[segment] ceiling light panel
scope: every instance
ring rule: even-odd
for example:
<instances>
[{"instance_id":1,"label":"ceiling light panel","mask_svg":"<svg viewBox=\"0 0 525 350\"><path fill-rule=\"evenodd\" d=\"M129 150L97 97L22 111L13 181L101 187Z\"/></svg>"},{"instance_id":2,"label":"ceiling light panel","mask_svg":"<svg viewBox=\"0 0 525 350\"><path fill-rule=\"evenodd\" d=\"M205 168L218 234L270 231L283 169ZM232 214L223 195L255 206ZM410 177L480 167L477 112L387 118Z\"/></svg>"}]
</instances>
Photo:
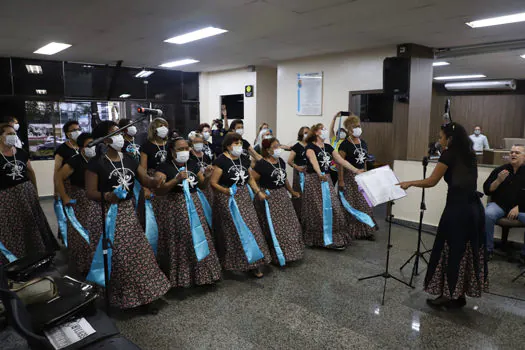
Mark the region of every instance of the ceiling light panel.
<instances>
[{"instance_id":1,"label":"ceiling light panel","mask_svg":"<svg viewBox=\"0 0 525 350\"><path fill-rule=\"evenodd\" d=\"M187 65L196 63L200 62L198 60L190 59L183 59L177 61L167 62L160 65L160 67L169 68L170 68Z\"/></svg>"},{"instance_id":2,"label":"ceiling light panel","mask_svg":"<svg viewBox=\"0 0 525 350\"><path fill-rule=\"evenodd\" d=\"M47 94L47 90L43 89L36 89L35 92L36 90L36 94L41 95L45 95Z\"/></svg>"},{"instance_id":3,"label":"ceiling light panel","mask_svg":"<svg viewBox=\"0 0 525 350\"><path fill-rule=\"evenodd\" d=\"M52 42L42 47L33 53L36 53L34 54L52 55L71 47L71 45L69 44Z\"/></svg>"},{"instance_id":4,"label":"ceiling light panel","mask_svg":"<svg viewBox=\"0 0 525 350\"><path fill-rule=\"evenodd\" d=\"M480 28L484 27L500 25L507 24L523 22L525 21L525 11L524 13L520 13L509 15L489 18L466 23L466 24L472 28Z\"/></svg>"},{"instance_id":5,"label":"ceiling light panel","mask_svg":"<svg viewBox=\"0 0 525 350\"><path fill-rule=\"evenodd\" d=\"M225 33L228 31L220 28L210 27L205 28L188 33L167 39L164 41L168 43L179 44L184 44L195 41Z\"/></svg>"},{"instance_id":6,"label":"ceiling light panel","mask_svg":"<svg viewBox=\"0 0 525 350\"><path fill-rule=\"evenodd\" d=\"M122 94L118 97L123 98L128 98L132 96L129 94Z\"/></svg>"},{"instance_id":7,"label":"ceiling light panel","mask_svg":"<svg viewBox=\"0 0 525 350\"><path fill-rule=\"evenodd\" d=\"M141 71L134 76L137 78L146 78L153 74L155 72L153 71L143 70Z\"/></svg>"},{"instance_id":8,"label":"ceiling light panel","mask_svg":"<svg viewBox=\"0 0 525 350\"><path fill-rule=\"evenodd\" d=\"M29 74L43 74L43 71L41 66L39 65L25 65L26 69Z\"/></svg>"},{"instance_id":9,"label":"ceiling light panel","mask_svg":"<svg viewBox=\"0 0 525 350\"><path fill-rule=\"evenodd\" d=\"M434 62L433 65L435 67L443 66L447 66L451 64L449 62L441 61L439 62Z\"/></svg>"},{"instance_id":10,"label":"ceiling light panel","mask_svg":"<svg viewBox=\"0 0 525 350\"><path fill-rule=\"evenodd\" d=\"M486 78L486 76L482 74L473 74L471 75L465 75L449 76L445 76L435 77L434 80L441 80L439 81L452 80L471 79Z\"/></svg>"}]
</instances>

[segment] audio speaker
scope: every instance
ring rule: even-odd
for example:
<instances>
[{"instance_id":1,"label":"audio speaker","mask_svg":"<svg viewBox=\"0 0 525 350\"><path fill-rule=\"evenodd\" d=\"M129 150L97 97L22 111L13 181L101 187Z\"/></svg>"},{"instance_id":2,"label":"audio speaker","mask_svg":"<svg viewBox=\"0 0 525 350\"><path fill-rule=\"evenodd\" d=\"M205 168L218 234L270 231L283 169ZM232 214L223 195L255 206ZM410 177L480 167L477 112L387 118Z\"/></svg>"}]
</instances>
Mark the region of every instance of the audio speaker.
<instances>
[{"instance_id":1,"label":"audio speaker","mask_svg":"<svg viewBox=\"0 0 525 350\"><path fill-rule=\"evenodd\" d=\"M410 58L406 57L387 57L383 63L383 91L385 94L400 95L408 94L410 87Z\"/></svg>"}]
</instances>

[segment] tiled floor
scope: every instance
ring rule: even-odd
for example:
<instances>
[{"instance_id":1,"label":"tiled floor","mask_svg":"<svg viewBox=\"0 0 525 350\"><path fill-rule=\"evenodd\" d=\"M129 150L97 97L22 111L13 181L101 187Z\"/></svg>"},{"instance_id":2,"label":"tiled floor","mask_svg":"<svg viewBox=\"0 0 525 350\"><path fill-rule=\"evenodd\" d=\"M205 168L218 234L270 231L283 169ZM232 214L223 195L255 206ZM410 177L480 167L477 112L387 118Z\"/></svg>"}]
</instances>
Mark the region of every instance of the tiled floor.
<instances>
[{"instance_id":1,"label":"tiled floor","mask_svg":"<svg viewBox=\"0 0 525 350\"><path fill-rule=\"evenodd\" d=\"M481 299L468 299L467 309L451 312L439 312L431 309L424 303L427 296L421 289L425 270L417 279L414 290L392 280L388 281L385 307L380 305L384 279L357 282L358 277L378 273L384 270L387 229L383 213L378 211L381 226L377 242L357 242L343 253L317 249L307 249L304 262L282 269L275 267L268 268L263 279L258 280L242 275L228 275L215 287L172 291L158 303L161 307L160 313L154 316L133 312L118 313L115 317L123 334L145 349L416 349L525 349L525 302L486 293ZM515 284L509 281L521 270L516 265L501 259L489 263L491 292L525 300L525 277ZM409 280L410 267L400 274L399 268L416 247L417 231L393 225L392 273L404 279ZM46 201L44 207L52 225L56 227L51 204ZM434 236L424 234L424 242L430 249Z\"/></svg>"}]
</instances>

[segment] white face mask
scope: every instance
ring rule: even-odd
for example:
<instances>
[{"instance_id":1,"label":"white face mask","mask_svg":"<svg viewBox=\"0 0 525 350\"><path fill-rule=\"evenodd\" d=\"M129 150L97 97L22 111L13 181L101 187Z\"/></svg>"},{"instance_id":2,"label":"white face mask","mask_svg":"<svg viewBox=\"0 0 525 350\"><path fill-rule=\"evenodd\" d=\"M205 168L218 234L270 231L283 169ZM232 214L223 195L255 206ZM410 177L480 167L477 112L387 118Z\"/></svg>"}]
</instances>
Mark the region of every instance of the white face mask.
<instances>
[{"instance_id":1,"label":"white face mask","mask_svg":"<svg viewBox=\"0 0 525 350\"><path fill-rule=\"evenodd\" d=\"M237 145L239 146L233 146L233 148L231 152L232 155L238 157L242 155L243 154L243 150L242 145Z\"/></svg>"},{"instance_id":2,"label":"white face mask","mask_svg":"<svg viewBox=\"0 0 525 350\"><path fill-rule=\"evenodd\" d=\"M240 128L242 129L237 129L234 131L238 134L242 136L244 133L244 129Z\"/></svg>"},{"instance_id":3,"label":"white face mask","mask_svg":"<svg viewBox=\"0 0 525 350\"><path fill-rule=\"evenodd\" d=\"M359 137L362 135L362 130L359 126L358 128L354 128L353 131L353 136L358 138Z\"/></svg>"},{"instance_id":4,"label":"white face mask","mask_svg":"<svg viewBox=\"0 0 525 350\"><path fill-rule=\"evenodd\" d=\"M275 159L279 159L281 154L283 150L280 148L276 148L278 149L274 149L274 153L272 155Z\"/></svg>"},{"instance_id":5,"label":"white face mask","mask_svg":"<svg viewBox=\"0 0 525 350\"><path fill-rule=\"evenodd\" d=\"M198 152L201 152L203 150L204 146L204 144L202 143L197 143L193 145L194 150Z\"/></svg>"},{"instance_id":6,"label":"white face mask","mask_svg":"<svg viewBox=\"0 0 525 350\"><path fill-rule=\"evenodd\" d=\"M134 137L137 133L137 128L134 126L132 126L127 129L127 134L132 137Z\"/></svg>"},{"instance_id":7,"label":"white face mask","mask_svg":"<svg viewBox=\"0 0 525 350\"><path fill-rule=\"evenodd\" d=\"M163 126L156 129L158 137L163 138L163 139L167 137L169 130L167 127Z\"/></svg>"},{"instance_id":8,"label":"white face mask","mask_svg":"<svg viewBox=\"0 0 525 350\"><path fill-rule=\"evenodd\" d=\"M70 139L74 141L76 141L80 135L81 133L81 131L75 131L70 133Z\"/></svg>"},{"instance_id":9,"label":"white face mask","mask_svg":"<svg viewBox=\"0 0 525 350\"><path fill-rule=\"evenodd\" d=\"M303 136L303 140L306 140L307 136L308 138L308 133L305 133Z\"/></svg>"},{"instance_id":10,"label":"white face mask","mask_svg":"<svg viewBox=\"0 0 525 350\"><path fill-rule=\"evenodd\" d=\"M208 132L203 132L203 135L204 141L208 141L208 140L210 137L210 133Z\"/></svg>"},{"instance_id":11,"label":"white face mask","mask_svg":"<svg viewBox=\"0 0 525 350\"><path fill-rule=\"evenodd\" d=\"M15 135L6 135L5 138L5 144L8 146L15 146L18 140L18 137Z\"/></svg>"},{"instance_id":12,"label":"white face mask","mask_svg":"<svg viewBox=\"0 0 525 350\"><path fill-rule=\"evenodd\" d=\"M17 123L16 125L15 123L13 127L15 131L18 131L20 127L20 124Z\"/></svg>"},{"instance_id":13,"label":"white face mask","mask_svg":"<svg viewBox=\"0 0 525 350\"><path fill-rule=\"evenodd\" d=\"M347 137L346 133L342 132L339 133L339 138L341 139L345 139Z\"/></svg>"},{"instance_id":14,"label":"white face mask","mask_svg":"<svg viewBox=\"0 0 525 350\"><path fill-rule=\"evenodd\" d=\"M86 147L84 150L84 154L87 158L91 158L95 157L96 153L96 146L91 146L93 147Z\"/></svg>"},{"instance_id":15,"label":"white face mask","mask_svg":"<svg viewBox=\"0 0 525 350\"><path fill-rule=\"evenodd\" d=\"M178 151L180 152L176 152L176 159L175 159L177 163L185 163L189 160L190 154L190 152L188 151Z\"/></svg>"},{"instance_id":16,"label":"white face mask","mask_svg":"<svg viewBox=\"0 0 525 350\"><path fill-rule=\"evenodd\" d=\"M475 130L474 133L476 135L480 135L481 134L481 130Z\"/></svg>"},{"instance_id":17,"label":"white face mask","mask_svg":"<svg viewBox=\"0 0 525 350\"><path fill-rule=\"evenodd\" d=\"M322 131L320 137L324 140L330 139L329 138L329 131L326 129L322 129Z\"/></svg>"},{"instance_id":18,"label":"white face mask","mask_svg":"<svg viewBox=\"0 0 525 350\"><path fill-rule=\"evenodd\" d=\"M264 139L270 139L274 137L271 135L267 135L262 138Z\"/></svg>"},{"instance_id":19,"label":"white face mask","mask_svg":"<svg viewBox=\"0 0 525 350\"><path fill-rule=\"evenodd\" d=\"M119 151L121 150L124 145L125 141L123 136L121 135L116 135L111 137L112 142L110 145L114 150Z\"/></svg>"}]
</instances>

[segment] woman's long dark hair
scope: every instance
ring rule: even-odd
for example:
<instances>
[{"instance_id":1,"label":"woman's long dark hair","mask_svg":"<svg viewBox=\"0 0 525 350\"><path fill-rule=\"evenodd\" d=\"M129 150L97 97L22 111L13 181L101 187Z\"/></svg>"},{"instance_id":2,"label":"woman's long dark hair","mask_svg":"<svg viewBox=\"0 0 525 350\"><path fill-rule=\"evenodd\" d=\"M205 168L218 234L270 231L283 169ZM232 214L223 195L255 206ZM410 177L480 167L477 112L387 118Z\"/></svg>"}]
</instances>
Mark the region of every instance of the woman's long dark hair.
<instances>
[{"instance_id":1,"label":"woman's long dark hair","mask_svg":"<svg viewBox=\"0 0 525 350\"><path fill-rule=\"evenodd\" d=\"M468 134L465 128L460 124L453 122L442 126L441 129L445 135L448 142L448 150L452 152L456 155L463 161L466 163L469 163L476 160L476 156L473 147L473 143Z\"/></svg>"}]
</instances>

